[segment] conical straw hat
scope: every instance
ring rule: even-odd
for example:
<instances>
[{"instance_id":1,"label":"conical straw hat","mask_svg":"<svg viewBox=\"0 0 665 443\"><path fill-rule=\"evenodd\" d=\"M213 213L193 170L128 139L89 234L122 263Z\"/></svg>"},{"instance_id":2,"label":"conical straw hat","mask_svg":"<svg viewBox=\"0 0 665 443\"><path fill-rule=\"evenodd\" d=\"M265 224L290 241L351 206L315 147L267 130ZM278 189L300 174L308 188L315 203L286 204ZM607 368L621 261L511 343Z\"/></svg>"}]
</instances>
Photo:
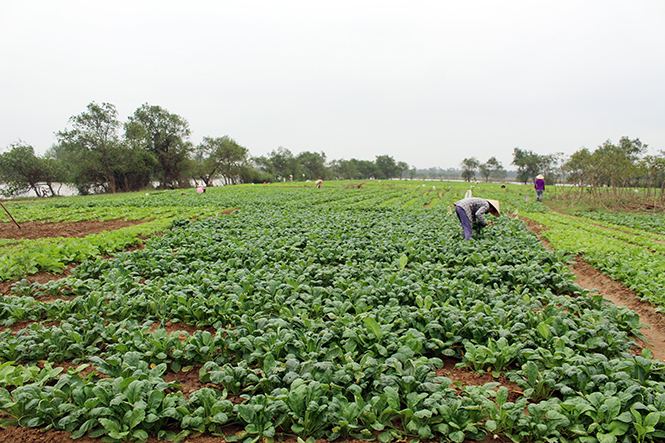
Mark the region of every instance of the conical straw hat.
<instances>
[{"instance_id":1,"label":"conical straw hat","mask_svg":"<svg viewBox=\"0 0 665 443\"><path fill-rule=\"evenodd\" d=\"M500 214L500 206L499 201L495 200L487 199L488 203L493 207L494 207L499 214Z\"/></svg>"}]
</instances>

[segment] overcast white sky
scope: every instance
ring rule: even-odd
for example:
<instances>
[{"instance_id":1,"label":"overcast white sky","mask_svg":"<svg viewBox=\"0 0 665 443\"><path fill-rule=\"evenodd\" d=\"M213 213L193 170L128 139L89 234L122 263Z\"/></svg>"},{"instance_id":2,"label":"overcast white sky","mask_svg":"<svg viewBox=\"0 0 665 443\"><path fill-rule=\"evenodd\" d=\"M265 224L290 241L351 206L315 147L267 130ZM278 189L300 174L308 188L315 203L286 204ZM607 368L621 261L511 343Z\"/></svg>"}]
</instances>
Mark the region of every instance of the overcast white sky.
<instances>
[{"instance_id":1,"label":"overcast white sky","mask_svg":"<svg viewBox=\"0 0 665 443\"><path fill-rule=\"evenodd\" d=\"M493 155L509 170L514 146L541 154L572 153L584 146L593 149L608 139L639 138L655 153L665 148L665 0L516 0L306 1L294 0L180 1L0 0L0 150L21 139L43 154L56 140L54 133L66 128L70 117L84 112L91 101L114 103L123 122L143 103L161 106L189 121L195 146L205 136L230 136L258 157L282 146L296 154L303 151L325 152L328 159L373 159L385 154L416 167L457 167L464 158L473 156L483 162Z\"/></svg>"}]
</instances>

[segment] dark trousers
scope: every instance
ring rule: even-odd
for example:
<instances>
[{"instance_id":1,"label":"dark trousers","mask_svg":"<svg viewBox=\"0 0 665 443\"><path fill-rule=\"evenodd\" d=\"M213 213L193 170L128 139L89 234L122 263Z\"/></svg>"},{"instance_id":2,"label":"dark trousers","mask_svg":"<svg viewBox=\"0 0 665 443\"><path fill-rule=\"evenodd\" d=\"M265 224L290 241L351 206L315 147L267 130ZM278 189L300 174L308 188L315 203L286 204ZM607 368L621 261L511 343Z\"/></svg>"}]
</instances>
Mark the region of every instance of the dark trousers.
<instances>
[{"instance_id":1,"label":"dark trousers","mask_svg":"<svg viewBox=\"0 0 665 443\"><path fill-rule=\"evenodd\" d=\"M463 231L464 236L466 241L470 241L472 236L472 224L468 217L466 213L461 207L455 206L456 212L459 219L462 225Z\"/></svg>"}]
</instances>

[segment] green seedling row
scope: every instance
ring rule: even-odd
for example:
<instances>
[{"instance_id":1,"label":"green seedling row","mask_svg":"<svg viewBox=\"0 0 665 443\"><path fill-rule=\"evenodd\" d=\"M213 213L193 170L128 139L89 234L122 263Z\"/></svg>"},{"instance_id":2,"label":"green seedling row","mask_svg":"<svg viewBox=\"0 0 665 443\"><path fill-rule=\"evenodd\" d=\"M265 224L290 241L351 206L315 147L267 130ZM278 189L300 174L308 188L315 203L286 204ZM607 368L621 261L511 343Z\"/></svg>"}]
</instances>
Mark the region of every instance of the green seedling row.
<instances>
[{"instance_id":1,"label":"green seedling row","mask_svg":"<svg viewBox=\"0 0 665 443\"><path fill-rule=\"evenodd\" d=\"M651 213L647 214L621 213L599 212L581 212L576 215L597 221L633 228L662 235L665 235L665 216L662 214L655 214Z\"/></svg>"},{"instance_id":2,"label":"green seedling row","mask_svg":"<svg viewBox=\"0 0 665 443\"><path fill-rule=\"evenodd\" d=\"M556 250L564 251L571 254L582 254L587 261L613 279L623 283L632 290L636 291L640 298L655 305L658 311L665 307L665 259L663 245L653 238L653 235L642 231L629 233L612 229L607 229L579 218L558 214L548 213L546 214L525 214L524 216L544 225L547 229L541 233Z\"/></svg>"}]
</instances>

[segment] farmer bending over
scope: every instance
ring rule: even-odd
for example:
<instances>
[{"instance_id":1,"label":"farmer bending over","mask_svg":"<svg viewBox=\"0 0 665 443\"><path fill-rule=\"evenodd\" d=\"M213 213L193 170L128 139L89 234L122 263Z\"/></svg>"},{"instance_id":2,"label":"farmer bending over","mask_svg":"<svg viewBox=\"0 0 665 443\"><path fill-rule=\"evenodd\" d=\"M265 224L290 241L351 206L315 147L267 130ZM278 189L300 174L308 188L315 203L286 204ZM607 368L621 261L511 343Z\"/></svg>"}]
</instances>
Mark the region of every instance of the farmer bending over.
<instances>
[{"instance_id":1,"label":"farmer bending over","mask_svg":"<svg viewBox=\"0 0 665 443\"><path fill-rule=\"evenodd\" d=\"M455 207L457 215L462 225L464 237L467 241L471 240L472 234L473 223L477 223L482 227L493 224L492 221L485 221L483 215L489 212L491 214L498 217L500 213L499 201L472 197L473 198L465 198L456 202Z\"/></svg>"}]
</instances>

